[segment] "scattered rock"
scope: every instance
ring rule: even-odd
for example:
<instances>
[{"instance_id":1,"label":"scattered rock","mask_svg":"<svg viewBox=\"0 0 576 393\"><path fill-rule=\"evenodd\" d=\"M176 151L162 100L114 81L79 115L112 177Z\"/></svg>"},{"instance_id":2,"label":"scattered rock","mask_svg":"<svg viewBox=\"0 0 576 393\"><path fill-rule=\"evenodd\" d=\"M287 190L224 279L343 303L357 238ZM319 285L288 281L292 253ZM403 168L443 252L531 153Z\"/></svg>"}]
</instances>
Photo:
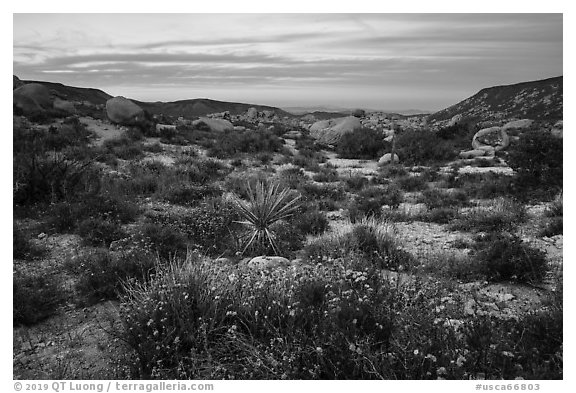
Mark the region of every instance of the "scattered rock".
<instances>
[{"instance_id":1,"label":"scattered rock","mask_svg":"<svg viewBox=\"0 0 576 393\"><path fill-rule=\"evenodd\" d=\"M386 153L379 159L378 164L381 165L389 164L392 160L392 156L391 153ZM399 158L397 154L394 154L394 162L399 162Z\"/></svg>"},{"instance_id":2,"label":"scattered rock","mask_svg":"<svg viewBox=\"0 0 576 393\"><path fill-rule=\"evenodd\" d=\"M45 239L47 236L47 234L43 232L38 235L38 239L41 240Z\"/></svg>"},{"instance_id":3,"label":"scattered rock","mask_svg":"<svg viewBox=\"0 0 576 393\"><path fill-rule=\"evenodd\" d=\"M247 266L251 268L263 270L262 269L282 268L290 266L290 261L284 257L272 256L260 256L252 258L248 263Z\"/></svg>"}]
</instances>

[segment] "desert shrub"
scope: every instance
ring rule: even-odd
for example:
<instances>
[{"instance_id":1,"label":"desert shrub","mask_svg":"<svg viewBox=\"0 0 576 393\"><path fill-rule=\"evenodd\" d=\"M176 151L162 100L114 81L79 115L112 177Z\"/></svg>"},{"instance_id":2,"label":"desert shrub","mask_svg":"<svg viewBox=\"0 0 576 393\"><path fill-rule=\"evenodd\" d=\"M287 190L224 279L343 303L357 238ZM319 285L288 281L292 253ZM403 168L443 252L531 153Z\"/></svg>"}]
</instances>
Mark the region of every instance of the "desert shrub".
<instances>
[{"instance_id":1,"label":"desert shrub","mask_svg":"<svg viewBox=\"0 0 576 393\"><path fill-rule=\"evenodd\" d=\"M454 186L458 186L472 198L487 199L504 196L508 196L514 193L513 179L511 176L503 175L491 172L486 173L468 174L462 174L455 178Z\"/></svg>"},{"instance_id":2,"label":"desert shrub","mask_svg":"<svg viewBox=\"0 0 576 393\"><path fill-rule=\"evenodd\" d=\"M403 200L403 192L393 185L388 186L372 186L361 190L349 207L349 217L353 223L360 217L375 216L380 216L382 212L382 206L388 206L394 209L398 207Z\"/></svg>"},{"instance_id":3,"label":"desert shrub","mask_svg":"<svg viewBox=\"0 0 576 393\"><path fill-rule=\"evenodd\" d=\"M421 197L417 200L421 203L425 203L428 208L432 209L449 207L466 206L469 202L468 195L464 192L460 190L455 190L449 191L433 188L435 189L428 189L423 192Z\"/></svg>"},{"instance_id":4,"label":"desert shrub","mask_svg":"<svg viewBox=\"0 0 576 393\"><path fill-rule=\"evenodd\" d=\"M329 223L325 213L318 210L318 206L315 204L308 204L299 209L293 220L294 224L300 233L304 235L318 235L326 231L329 227Z\"/></svg>"},{"instance_id":5,"label":"desert shrub","mask_svg":"<svg viewBox=\"0 0 576 393\"><path fill-rule=\"evenodd\" d=\"M127 284L120 311L123 328L118 332L134 353L135 365L133 378L178 379L504 379L524 378L562 379L562 316L561 299L531 315L512 320L478 316L468 317L462 311L467 297L455 292L455 287L446 281L414 278L399 285L387 279L361 258L346 258L294 269L257 270L217 265L196 255L190 255L188 259L163 266L149 282Z\"/></svg>"},{"instance_id":6,"label":"desert shrub","mask_svg":"<svg viewBox=\"0 0 576 393\"><path fill-rule=\"evenodd\" d=\"M193 206L200 200L207 198L213 198L222 194L222 190L216 186L208 184L209 185L199 185L187 183L175 183L177 184L172 184L165 188L161 194L163 199L170 203L187 206Z\"/></svg>"},{"instance_id":7,"label":"desert shrub","mask_svg":"<svg viewBox=\"0 0 576 393\"><path fill-rule=\"evenodd\" d=\"M109 246L111 242L121 239L126 236L125 232L120 228L118 223L98 218L87 218L87 219L80 221L78 225L78 234L83 237L83 238L88 245L95 246Z\"/></svg>"},{"instance_id":8,"label":"desert shrub","mask_svg":"<svg viewBox=\"0 0 576 393\"><path fill-rule=\"evenodd\" d=\"M19 269L15 269L13 275L13 325L31 325L41 321L47 318L55 313L59 305L63 302L64 294L61 288L61 283L52 276L42 272L30 272Z\"/></svg>"},{"instance_id":9,"label":"desert shrub","mask_svg":"<svg viewBox=\"0 0 576 393\"><path fill-rule=\"evenodd\" d=\"M318 173L317 173L313 175L313 180L317 182L334 182L339 181L339 178L337 170L333 168L327 167L321 167Z\"/></svg>"},{"instance_id":10,"label":"desert shrub","mask_svg":"<svg viewBox=\"0 0 576 393\"><path fill-rule=\"evenodd\" d=\"M344 158L359 159L370 159L379 158L383 153L389 149L389 144L384 140L385 135L378 131L368 128L363 128L344 134L336 146L336 151L340 157Z\"/></svg>"},{"instance_id":11,"label":"desert shrub","mask_svg":"<svg viewBox=\"0 0 576 393\"><path fill-rule=\"evenodd\" d=\"M563 215L563 201L562 194L559 194L559 195L550 205L545 211L544 213L546 217L562 217Z\"/></svg>"},{"instance_id":12,"label":"desert shrub","mask_svg":"<svg viewBox=\"0 0 576 393\"><path fill-rule=\"evenodd\" d=\"M157 253L161 259L169 259L176 255L185 256L187 251L187 240L186 236L175 229L168 226L162 226L149 221L141 227L139 231L139 235L145 243L149 245L153 252Z\"/></svg>"},{"instance_id":13,"label":"desert shrub","mask_svg":"<svg viewBox=\"0 0 576 393\"><path fill-rule=\"evenodd\" d=\"M190 248L197 248L207 254L212 256L224 254L234 254L238 249L238 244L235 234L238 225L236 223L239 218L231 204L227 202L223 201L218 197L213 200L205 200L199 203L196 207L178 215L174 214L169 214L153 217L149 217L151 221L159 225L173 229L187 237Z\"/></svg>"},{"instance_id":14,"label":"desert shrub","mask_svg":"<svg viewBox=\"0 0 576 393\"><path fill-rule=\"evenodd\" d=\"M354 174L350 173L349 177L344 177L344 181L349 192L350 191L358 191L362 189L366 186L367 186L369 182L367 178L360 174Z\"/></svg>"},{"instance_id":15,"label":"desert shrub","mask_svg":"<svg viewBox=\"0 0 576 393\"><path fill-rule=\"evenodd\" d=\"M143 146L143 150L148 152L155 153L159 153L163 151L164 150L160 143L158 142L154 142L156 143L148 144Z\"/></svg>"},{"instance_id":16,"label":"desert shrub","mask_svg":"<svg viewBox=\"0 0 576 393\"><path fill-rule=\"evenodd\" d=\"M155 264L154 259L150 254L139 252L135 250L114 254L105 249L90 249L78 255L73 256L65 262L66 268L80 277L75 285L76 290L83 298L78 303L85 304L93 304L101 300L116 299L123 289L124 283L129 280L141 281L147 279L154 270Z\"/></svg>"},{"instance_id":17,"label":"desert shrub","mask_svg":"<svg viewBox=\"0 0 576 393\"><path fill-rule=\"evenodd\" d=\"M273 133L266 130L247 130L245 131L232 131L217 134L215 144L209 147L208 154L213 157L224 158L230 158L237 154L242 153L276 152L281 150L283 146L283 140Z\"/></svg>"},{"instance_id":18,"label":"desert shrub","mask_svg":"<svg viewBox=\"0 0 576 393\"><path fill-rule=\"evenodd\" d=\"M502 234L486 244L484 248L480 250L476 257L477 263L482 264L486 272L487 279L492 281L513 280L519 282L538 282L542 280L546 273L547 267L545 255L543 251L533 248L525 244L519 239L513 236L506 236Z\"/></svg>"},{"instance_id":19,"label":"desert shrub","mask_svg":"<svg viewBox=\"0 0 576 393\"><path fill-rule=\"evenodd\" d=\"M69 116L69 114L67 111L56 109L45 109L47 110L36 111L28 115L27 118L32 122L42 124L48 124L54 122L55 120L65 118Z\"/></svg>"},{"instance_id":20,"label":"desert shrub","mask_svg":"<svg viewBox=\"0 0 576 393\"><path fill-rule=\"evenodd\" d=\"M384 268L393 270L402 269L408 269L412 263L412 258L410 254L401 249L390 224L377 218L372 217L359 219L349 231L329 232L314 239L305 246L304 251L306 257L310 262L319 263L330 261L339 258L345 258L354 255L359 256L372 267L380 269Z\"/></svg>"},{"instance_id":21,"label":"desert shrub","mask_svg":"<svg viewBox=\"0 0 576 393\"><path fill-rule=\"evenodd\" d=\"M402 177L396 180L396 182L400 189L408 192L419 191L424 189L428 186L423 176L417 175L415 176L410 176Z\"/></svg>"},{"instance_id":22,"label":"desert shrub","mask_svg":"<svg viewBox=\"0 0 576 393\"><path fill-rule=\"evenodd\" d=\"M298 190L302 193L304 200L315 200L330 199L334 201L340 201L344 199L346 195L344 188L341 184L324 184L304 183Z\"/></svg>"},{"instance_id":23,"label":"desert shrub","mask_svg":"<svg viewBox=\"0 0 576 393\"><path fill-rule=\"evenodd\" d=\"M563 217L553 217L543 224L539 232L539 236L544 237L551 237L556 235L563 234Z\"/></svg>"},{"instance_id":24,"label":"desert shrub","mask_svg":"<svg viewBox=\"0 0 576 393\"><path fill-rule=\"evenodd\" d=\"M516 171L516 186L521 189L532 191L537 191L541 194L550 196L555 194L562 188L563 174L563 140L552 135L549 131L541 130L531 130L521 135L519 141L509 149L507 161L509 166Z\"/></svg>"},{"instance_id":25,"label":"desert shrub","mask_svg":"<svg viewBox=\"0 0 576 393\"><path fill-rule=\"evenodd\" d=\"M224 188L228 191L234 193L244 199L248 199L248 184L252 189L260 182L265 183L269 183L271 180L269 176L262 171L253 172L236 172L227 177L224 181ZM283 178L282 172L280 174L279 178Z\"/></svg>"},{"instance_id":26,"label":"desert shrub","mask_svg":"<svg viewBox=\"0 0 576 393\"><path fill-rule=\"evenodd\" d=\"M42 256L46 250L44 247L38 246L32 243L23 230L19 228L16 224L13 224L13 259L33 259Z\"/></svg>"},{"instance_id":27,"label":"desert shrub","mask_svg":"<svg viewBox=\"0 0 576 393\"><path fill-rule=\"evenodd\" d=\"M132 221L139 215L139 208L133 204L118 197L111 195L103 194L105 195L94 195L88 196L81 200L61 202L50 206L46 222L49 229L58 232L67 232L75 230L80 222L87 218L101 219L116 223L127 223Z\"/></svg>"},{"instance_id":28,"label":"desert shrub","mask_svg":"<svg viewBox=\"0 0 576 393\"><path fill-rule=\"evenodd\" d=\"M457 209L450 207L438 207L432 209L425 214L423 218L426 221L432 222L440 224L446 224L450 222L456 218L459 214Z\"/></svg>"},{"instance_id":29,"label":"desert shrub","mask_svg":"<svg viewBox=\"0 0 576 393\"><path fill-rule=\"evenodd\" d=\"M143 156L143 148L141 143L133 141L129 137L125 136L120 137L106 140L103 144L103 147L111 154L121 159L126 160L132 160Z\"/></svg>"},{"instance_id":30,"label":"desert shrub","mask_svg":"<svg viewBox=\"0 0 576 393\"><path fill-rule=\"evenodd\" d=\"M485 270L482 263L478 263L476 259L451 252L443 251L438 252L430 252L424 255L418 262L414 269L416 272L431 275L448 279L455 279L467 282L481 280L486 278Z\"/></svg>"},{"instance_id":31,"label":"desert shrub","mask_svg":"<svg viewBox=\"0 0 576 393\"><path fill-rule=\"evenodd\" d=\"M464 212L451 224L451 229L456 230L494 232L513 229L518 224L524 221L526 217L525 209L523 205L513 200L504 198L500 198L495 200L485 207L476 207Z\"/></svg>"},{"instance_id":32,"label":"desert shrub","mask_svg":"<svg viewBox=\"0 0 576 393\"><path fill-rule=\"evenodd\" d=\"M405 177L409 175L405 167L398 165L389 165L385 166L379 167L378 176L376 176L380 179L390 179L394 178Z\"/></svg>"},{"instance_id":33,"label":"desert shrub","mask_svg":"<svg viewBox=\"0 0 576 393\"><path fill-rule=\"evenodd\" d=\"M451 160L457 157L458 152L451 141L447 141L441 138L435 133L428 131L417 131L407 130L397 135L396 142L397 153L404 163L422 165L437 162L443 162Z\"/></svg>"},{"instance_id":34,"label":"desert shrub","mask_svg":"<svg viewBox=\"0 0 576 393\"><path fill-rule=\"evenodd\" d=\"M318 159L317 154L312 152L314 154L311 156L307 155L305 150L300 150L298 154L295 155L292 159L292 164L302 168L306 170L315 172L320 170L320 166L319 163L322 162Z\"/></svg>"},{"instance_id":35,"label":"desert shrub","mask_svg":"<svg viewBox=\"0 0 576 393\"><path fill-rule=\"evenodd\" d=\"M302 184L306 182L308 178L304 173L302 169L294 166L282 169L278 172L278 176L279 182L288 187L292 189L298 189Z\"/></svg>"}]
</instances>

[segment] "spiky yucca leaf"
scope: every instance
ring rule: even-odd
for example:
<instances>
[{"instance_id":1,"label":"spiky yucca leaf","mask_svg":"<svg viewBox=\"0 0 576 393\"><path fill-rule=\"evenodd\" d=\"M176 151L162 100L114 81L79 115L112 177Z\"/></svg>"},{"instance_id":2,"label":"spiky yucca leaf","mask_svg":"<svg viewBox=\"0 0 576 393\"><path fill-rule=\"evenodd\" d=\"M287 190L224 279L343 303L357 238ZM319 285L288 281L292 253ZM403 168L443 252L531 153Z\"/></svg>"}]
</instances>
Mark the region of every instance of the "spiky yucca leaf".
<instances>
[{"instance_id":1,"label":"spiky yucca leaf","mask_svg":"<svg viewBox=\"0 0 576 393\"><path fill-rule=\"evenodd\" d=\"M249 230L249 235L245 246L243 252L255 244L263 245L267 242L271 246L274 253L279 254L275 233L270 227L275 223L291 216L299 207L298 201L301 197L300 195L292 196L289 189L280 189L278 184L267 185L259 181L253 190L248 182L247 191L249 202L244 201L235 195L234 201L238 211L243 220L237 222L246 226Z\"/></svg>"}]
</instances>

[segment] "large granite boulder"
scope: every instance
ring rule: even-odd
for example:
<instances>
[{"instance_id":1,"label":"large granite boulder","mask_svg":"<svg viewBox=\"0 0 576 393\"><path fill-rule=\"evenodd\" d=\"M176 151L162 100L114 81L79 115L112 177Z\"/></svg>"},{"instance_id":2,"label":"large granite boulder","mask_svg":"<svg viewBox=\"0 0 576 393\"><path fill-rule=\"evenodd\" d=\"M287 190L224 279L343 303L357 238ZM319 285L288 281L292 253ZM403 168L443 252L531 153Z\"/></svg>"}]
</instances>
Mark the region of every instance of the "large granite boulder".
<instances>
[{"instance_id":1,"label":"large granite boulder","mask_svg":"<svg viewBox=\"0 0 576 393\"><path fill-rule=\"evenodd\" d=\"M380 165L384 165L388 164L392 162L392 157L391 153L386 153L379 159L378 164ZM397 154L394 154L394 161L395 163L399 162L399 158Z\"/></svg>"},{"instance_id":2,"label":"large granite boulder","mask_svg":"<svg viewBox=\"0 0 576 393\"><path fill-rule=\"evenodd\" d=\"M234 125L230 122L226 120L222 119L212 119L205 117L201 117L200 119L193 121L192 125L195 127L205 127L209 128L213 132L217 132L234 131Z\"/></svg>"},{"instance_id":3,"label":"large granite boulder","mask_svg":"<svg viewBox=\"0 0 576 393\"><path fill-rule=\"evenodd\" d=\"M342 136L355 130L362 128L362 124L359 118L352 116L340 118L319 121L313 124L310 128L310 135L321 143L330 144L335 144L339 142Z\"/></svg>"},{"instance_id":4,"label":"large granite boulder","mask_svg":"<svg viewBox=\"0 0 576 393\"><path fill-rule=\"evenodd\" d=\"M520 120L512 121L505 124L502 128L503 130L516 129L524 129L528 128L532 125L534 121L530 119L522 119Z\"/></svg>"},{"instance_id":5,"label":"large granite boulder","mask_svg":"<svg viewBox=\"0 0 576 393\"><path fill-rule=\"evenodd\" d=\"M143 109L132 101L121 96L120 96L109 99L106 103L106 112L108 117L111 122L123 125L135 125L140 123L145 120L145 114Z\"/></svg>"},{"instance_id":6,"label":"large granite boulder","mask_svg":"<svg viewBox=\"0 0 576 393\"><path fill-rule=\"evenodd\" d=\"M289 260L283 257L275 256L259 256L251 259L246 265L250 268L261 270L266 269L281 268L285 268L291 265Z\"/></svg>"}]
</instances>

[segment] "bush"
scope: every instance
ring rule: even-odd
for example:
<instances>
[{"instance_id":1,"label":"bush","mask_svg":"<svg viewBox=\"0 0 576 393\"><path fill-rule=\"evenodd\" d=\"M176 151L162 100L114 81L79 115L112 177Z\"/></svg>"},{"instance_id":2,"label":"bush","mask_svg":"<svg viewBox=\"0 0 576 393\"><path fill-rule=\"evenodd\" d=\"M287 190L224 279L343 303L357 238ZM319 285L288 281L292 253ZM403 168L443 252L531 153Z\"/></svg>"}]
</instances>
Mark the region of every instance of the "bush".
<instances>
[{"instance_id":1,"label":"bush","mask_svg":"<svg viewBox=\"0 0 576 393\"><path fill-rule=\"evenodd\" d=\"M381 216L383 206L388 206L393 209L397 208L403 200L403 194L399 189L392 185L383 187L377 186L373 186L363 189L354 200L349 207L349 216L352 222L354 222L361 217L375 216L377 217Z\"/></svg>"},{"instance_id":2,"label":"bush","mask_svg":"<svg viewBox=\"0 0 576 393\"><path fill-rule=\"evenodd\" d=\"M88 218L78 223L78 234L83 237L87 244L93 246L109 246L111 242L121 239L126 236L125 232L120 229L118 224L110 221L97 218Z\"/></svg>"},{"instance_id":3,"label":"bush","mask_svg":"<svg viewBox=\"0 0 576 393\"><path fill-rule=\"evenodd\" d=\"M476 260L485 267L488 280L492 281L513 280L519 282L539 282L544 278L547 269L545 253L537 249L531 247L525 244L517 237L500 235L487 244L478 254Z\"/></svg>"},{"instance_id":4,"label":"bush","mask_svg":"<svg viewBox=\"0 0 576 393\"><path fill-rule=\"evenodd\" d=\"M19 259L36 258L42 255L46 250L42 247L37 246L33 244L23 231L14 224L13 227L13 259Z\"/></svg>"},{"instance_id":5,"label":"bush","mask_svg":"<svg viewBox=\"0 0 576 393\"><path fill-rule=\"evenodd\" d=\"M350 176L345 178L345 182L346 186L349 191L358 191L364 188L368 183L368 179L362 175L358 174L354 174L354 176L351 172Z\"/></svg>"},{"instance_id":6,"label":"bush","mask_svg":"<svg viewBox=\"0 0 576 393\"><path fill-rule=\"evenodd\" d=\"M121 159L126 160L132 160L144 156L142 144L140 142L136 142L132 140L126 136L122 136L122 137L111 139L106 140L102 146L111 154Z\"/></svg>"},{"instance_id":7,"label":"bush","mask_svg":"<svg viewBox=\"0 0 576 393\"><path fill-rule=\"evenodd\" d=\"M64 299L64 295L59 282L52 277L44 272L27 272L15 268L13 278L13 324L17 325L21 324L30 325L37 323L53 315Z\"/></svg>"},{"instance_id":8,"label":"bush","mask_svg":"<svg viewBox=\"0 0 576 393\"><path fill-rule=\"evenodd\" d=\"M116 299L123 291L125 283L129 280L143 281L149 277L154 271L155 264L152 255L134 250L114 255L105 249L91 249L66 261L65 265L69 270L78 275L79 279L75 285L76 291L85 298L79 304L93 304L103 300Z\"/></svg>"},{"instance_id":9,"label":"bush","mask_svg":"<svg viewBox=\"0 0 576 393\"><path fill-rule=\"evenodd\" d=\"M458 152L451 141L447 141L441 138L436 134L429 131L413 131L409 130L398 134L396 143L397 153L404 163L419 165L423 165L438 162L444 162L455 159L457 156Z\"/></svg>"},{"instance_id":10,"label":"bush","mask_svg":"<svg viewBox=\"0 0 576 393\"><path fill-rule=\"evenodd\" d=\"M337 170L333 168L326 167L322 167L319 172L313 175L313 180L317 182L334 182L339 181L339 178Z\"/></svg>"},{"instance_id":11,"label":"bush","mask_svg":"<svg viewBox=\"0 0 576 393\"><path fill-rule=\"evenodd\" d=\"M494 232L513 229L519 223L523 222L526 218L526 214L524 206L513 200L502 198L498 198L489 205L485 207L477 207L463 213L455 220L451 226L451 230L463 230L468 231L473 230L477 231Z\"/></svg>"},{"instance_id":12,"label":"bush","mask_svg":"<svg viewBox=\"0 0 576 393\"><path fill-rule=\"evenodd\" d=\"M542 227L539 233L539 236L544 237L551 237L556 235L563 234L563 217L553 217L546 222Z\"/></svg>"},{"instance_id":13,"label":"bush","mask_svg":"<svg viewBox=\"0 0 576 393\"><path fill-rule=\"evenodd\" d=\"M305 207L298 212L294 220L294 224L300 233L304 235L318 235L326 231L329 227L329 223L325 213L319 211L317 205L312 205Z\"/></svg>"},{"instance_id":14,"label":"bush","mask_svg":"<svg viewBox=\"0 0 576 393\"><path fill-rule=\"evenodd\" d=\"M498 197L507 196L515 193L512 177L491 172L486 173L468 174L459 175L455 180L453 185L456 186L461 187L464 192L473 198L486 199L490 199Z\"/></svg>"},{"instance_id":15,"label":"bush","mask_svg":"<svg viewBox=\"0 0 576 393\"><path fill-rule=\"evenodd\" d=\"M424 191L419 199L419 203L425 203L429 209L433 209L450 207L465 206L469 203L468 196L465 192L459 190L447 191L433 188L435 189L428 189Z\"/></svg>"},{"instance_id":16,"label":"bush","mask_svg":"<svg viewBox=\"0 0 576 393\"><path fill-rule=\"evenodd\" d=\"M149 244L153 251L156 252L161 259L169 259L177 255L181 256L185 256L188 248L187 239L185 235L178 231L170 227L164 226L149 222L149 223L144 224L140 230L140 235L147 244Z\"/></svg>"},{"instance_id":17,"label":"bush","mask_svg":"<svg viewBox=\"0 0 576 393\"><path fill-rule=\"evenodd\" d=\"M561 190L563 182L563 140L552 135L549 131L541 130L531 130L521 135L517 144L513 145L509 152L507 160L509 166L516 171L516 186L521 189L525 189L531 191L537 191L546 195L553 195Z\"/></svg>"},{"instance_id":18,"label":"bush","mask_svg":"<svg viewBox=\"0 0 576 393\"><path fill-rule=\"evenodd\" d=\"M247 130L242 132L236 131L230 131L216 134L215 142L208 150L208 154L213 157L224 158L230 158L240 153L259 153L266 152L270 153L280 151L283 146L283 140L271 132L264 130Z\"/></svg>"},{"instance_id":19,"label":"bush","mask_svg":"<svg viewBox=\"0 0 576 393\"><path fill-rule=\"evenodd\" d=\"M384 140L385 136L381 132L368 128L362 128L349 133L344 134L336 146L336 151L340 157L351 159L373 159L378 158L383 155L385 151L389 150L389 144Z\"/></svg>"},{"instance_id":20,"label":"bush","mask_svg":"<svg viewBox=\"0 0 576 393\"><path fill-rule=\"evenodd\" d=\"M199 185L183 183L176 183L168 186L162 193L163 199L170 203L185 206L192 206L197 204L197 202L205 198L211 198L222 195L222 191L217 187L213 185Z\"/></svg>"},{"instance_id":21,"label":"bush","mask_svg":"<svg viewBox=\"0 0 576 393\"><path fill-rule=\"evenodd\" d=\"M424 219L426 221L432 222L440 224L446 224L458 217L458 212L456 209L449 207L441 207L437 208L434 208L425 214Z\"/></svg>"},{"instance_id":22,"label":"bush","mask_svg":"<svg viewBox=\"0 0 576 393\"><path fill-rule=\"evenodd\" d=\"M417 175L415 176L408 176L400 178L396 181L400 189L408 192L419 191L424 189L428 186L423 176Z\"/></svg>"}]
</instances>

